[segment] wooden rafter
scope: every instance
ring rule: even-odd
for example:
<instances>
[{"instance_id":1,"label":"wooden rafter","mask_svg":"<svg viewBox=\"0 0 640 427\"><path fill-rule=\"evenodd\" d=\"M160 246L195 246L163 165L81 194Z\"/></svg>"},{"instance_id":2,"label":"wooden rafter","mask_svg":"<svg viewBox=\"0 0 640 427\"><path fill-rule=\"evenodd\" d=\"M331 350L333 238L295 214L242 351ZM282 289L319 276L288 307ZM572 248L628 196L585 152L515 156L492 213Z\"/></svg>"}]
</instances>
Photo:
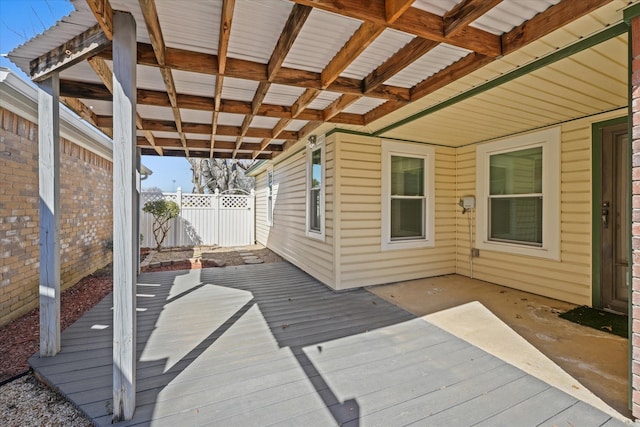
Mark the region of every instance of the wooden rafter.
<instances>
[{"instance_id":1,"label":"wooden rafter","mask_svg":"<svg viewBox=\"0 0 640 427\"><path fill-rule=\"evenodd\" d=\"M219 75L218 56L172 48L166 48L166 66L176 70L212 75ZM322 89L321 74L310 71L281 67L280 71L273 77L272 83L311 89ZM265 81L267 74L267 65L255 62L233 58L227 58L224 77L232 77L240 79L256 81ZM369 93L368 96L381 99L391 99L403 102L408 102L410 97L408 89L400 87L388 86L383 85ZM361 80L352 78L339 77L326 89L334 92L355 94L362 93L361 86ZM159 67L151 45L138 43L138 64L148 66ZM111 59L110 49L97 54L105 59Z\"/></svg>"},{"instance_id":2,"label":"wooden rafter","mask_svg":"<svg viewBox=\"0 0 640 427\"><path fill-rule=\"evenodd\" d=\"M253 99L251 114L245 118L243 125L243 130L250 125L250 122L257 114L271 85L272 81L280 70L284 61L306 21L312 9L309 7L295 4L292 9L281 33L267 65L267 81L260 82ZM283 119L278 122L284 124L275 128L273 134L277 136L286 126L291 120ZM236 148L232 154L235 158L244 138L244 131L236 142ZM260 152L271 143L272 138L267 138L262 141Z\"/></svg>"},{"instance_id":3,"label":"wooden rafter","mask_svg":"<svg viewBox=\"0 0 640 427\"><path fill-rule=\"evenodd\" d=\"M76 98L65 97L61 96L60 101L79 116L94 126L98 128L104 133L110 137L112 137L113 133L111 128L98 126L98 119L96 115L88 106L78 99Z\"/></svg>"},{"instance_id":4,"label":"wooden rafter","mask_svg":"<svg viewBox=\"0 0 640 427\"><path fill-rule=\"evenodd\" d=\"M181 139L175 138L156 138L156 145L164 149L182 149ZM209 143L207 140L195 140L191 139L187 141L191 150L210 150ZM235 150L235 142L231 141L216 141L216 150ZM147 140L143 137L137 137L137 145L141 147L152 148ZM245 143L241 146L241 150L253 150L257 144L255 143ZM268 151L282 151L282 147L279 145L272 145Z\"/></svg>"},{"instance_id":5,"label":"wooden rafter","mask_svg":"<svg viewBox=\"0 0 640 427\"><path fill-rule=\"evenodd\" d=\"M414 1L415 0L385 0L385 18L388 23L392 23L396 21L400 16L410 8Z\"/></svg>"},{"instance_id":6,"label":"wooden rafter","mask_svg":"<svg viewBox=\"0 0 640 427\"><path fill-rule=\"evenodd\" d=\"M111 101L112 95L105 86L99 84L73 81L60 79L60 95L72 98L78 98ZM214 112L214 98L187 94L177 94L179 108ZM137 100L140 105L148 105L162 107L172 107L166 92L142 89L137 89ZM262 103L255 115L276 118L292 118L291 107L279 105ZM222 99L219 110L226 113L241 114L251 114L253 107L251 102ZM360 125L365 124L362 115L343 113L333 117L330 122L341 124ZM301 120L322 120L322 110L305 109L296 116Z\"/></svg>"},{"instance_id":7,"label":"wooden rafter","mask_svg":"<svg viewBox=\"0 0 640 427\"><path fill-rule=\"evenodd\" d=\"M157 61L160 67L160 70L167 92L171 104L177 130L182 141L186 156L189 157L189 151L186 143L186 139L182 127L182 122L180 110L177 101L177 93L171 69L166 67L166 48L159 21L155 4L155 0L139 0L139 4L142 11L147 29L155 55Z\"/></svg>"},{"instance_id":8,"label":"wooden rafter","mask_svg":"<svg viewBox=\"0 0 640 427\"><path fill-rule=\"evenodd\" d=\"M109 0L85 0L91 10L99 25L106 36L109 40L113 40L113 10L110 4Z\"/></svg>"},{"instance_id":9,"label":"wooden rafter","mask_svg":"<svg viewBox=\"0 0 640 427\"><path fill-rule=\"evenodd\" d=\"M64 43L58 47L35 59L30 62L30 76L33 81L41 81L49 77L52 73L62 71L110 46L111 42L98 24L81 34Z\"/></svg>"},{"instance_id":10,"label":"wooden rafter","mask_svg":"<svg viewBox=\"0 0 640 427\"><path fill-rule=\"evenodd\" d=\"M468 25L502 2L504 0L466 0L458 4L443 16L444 24L444 36L450 36L459 32L468 27Z\"/></svg>"},{"instance_id":11,"label":"wooden rafter","mask_svg":"<svg viewBox=\"0 0 640 427\"><path fill-rule=\"evenodd\" d=\"M387 22L385 0L369 0L365 2L358 0L291 0L297 3L319 8L338 14L373 23L409 33L424 38L440 42L444 42L489 56L496 57L502 55L502 50L500 37L485 31L471 27L466 27L464 32L455 33L448 36L444 35L444 25L442 17L416 8L410 7L393 22Z\"/></svg>"},{"instance_id":12,"label":"wooden rafter","mask_svg":"<svg viewBox=\"0 0 640 427\"><path fill-rule=\"evenodd\" d=\"M362 82L363 92L367 94L381 86L384 82L398 73L438 45L438 43L430 40L419 38L415 38L408 43L387 60L368 75Z\"/></svg>"},{"instance_id":13,"label":"wooden rafter","mask_svg":"<svg viewBox=\"0 0 640 427\"><path fill-rule=\"evenodd\" d=\"M216 83L214 97L214 110L212 116L212 129L210 141L210 157L213 157L215 142L215 137L217 130L220 109L222 98L222 93L224 81L224 74L226 69L227 55L232 23L234 8L235 10L235 0L223 0L219 34L218 53L217 64L218 62L218 74L216 77Z\"/></svg>"},{"instance_id":14,"label":"wooden rafter","mask_svg":"<svg viewBox=\"0 0 640 427\"><path fill-rule=\"evenodd\" d=\"M385 27L374 23L364 22L341 49L323 70L321 74L321 88L325 89L334 82L337 78L371 43L384 31Z\"/></svg>"},{"instance_id":15,"label":"wooden rafter","mask_svg":"<svg viewBox=\"0 0 640 427\"><path fill-rule=\"evenodd\" d=\"M113 75L112 71L106 63L105 61L98 57L88 58L88 62L98 76L103 82L104 85L106 86L110 93L113 93ZM163 155L162 149L155 146L154 137L153 133L149 131L144 131L145 138L149 141L150 145L154 147L159 155ZM138 129L143 129L141 114L136 113L136 125Z\"/></svg>"}]
</instances>

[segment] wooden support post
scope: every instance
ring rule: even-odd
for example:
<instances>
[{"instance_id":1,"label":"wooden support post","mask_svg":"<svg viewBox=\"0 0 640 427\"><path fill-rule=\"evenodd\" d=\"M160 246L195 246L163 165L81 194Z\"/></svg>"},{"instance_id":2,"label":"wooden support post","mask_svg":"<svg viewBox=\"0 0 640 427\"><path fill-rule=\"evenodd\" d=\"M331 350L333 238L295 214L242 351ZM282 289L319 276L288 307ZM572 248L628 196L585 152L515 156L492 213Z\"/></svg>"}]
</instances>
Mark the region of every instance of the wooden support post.
<instances>
[{"instance_id":1,"label":"wooden support post","mask_svg":"<svg viewBox=\"0 0 640 427\"><path fill-rule=\"evenodd\" d=\"M114 422L132 419L135 408L136 376L136 292L137 266L135 261L137 220L136 156L136 24L132 14L114 11L113 18L114 31L113 44L113 223L114 228L113 239L113 319L114 323L113 348L113 418Z\"/></svg>"},{"instance_id":2,"label":"wooden support post","mask_svg":"<svg viewBox=\"0 0 640 427\"><path fill-rule=\"evenodd\" d=\"M39 193L40 197L39 208L40 234L40 281L39 286L40 314L40 355L44 357L56 355L60 349L60 189L59 97L59 75L56 73L40 83L40 89L38 93L38 135L39 157Z\"/></svg>"}]
</instances>

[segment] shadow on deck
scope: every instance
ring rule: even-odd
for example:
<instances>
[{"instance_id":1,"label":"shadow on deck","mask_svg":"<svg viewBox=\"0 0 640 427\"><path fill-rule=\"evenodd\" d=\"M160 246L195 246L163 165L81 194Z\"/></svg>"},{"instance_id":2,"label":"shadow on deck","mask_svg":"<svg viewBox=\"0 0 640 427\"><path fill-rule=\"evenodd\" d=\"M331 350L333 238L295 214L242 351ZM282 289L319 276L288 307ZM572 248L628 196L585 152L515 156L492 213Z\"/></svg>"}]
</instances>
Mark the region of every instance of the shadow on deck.
<instances>
[{"instance_id":1,"label":"shadow on deck","mask_svg":"<svg viewBox=\"0 0 640 427\"><path fill-rule=\"evenodd\" d=\"M259 265L141 274L137 288L138 320L137 408L133 420L118 425L331 425L404 425L412 423L434 425L623 425L619 421L421 319L361 289L336 294L294 266L284 262ZM111 425L112 378L112 304L110 295L62 334L62 352L54 358L33 357L30 362L37 374L76 404L99 425Z\"/></svg>"}]
</instances>

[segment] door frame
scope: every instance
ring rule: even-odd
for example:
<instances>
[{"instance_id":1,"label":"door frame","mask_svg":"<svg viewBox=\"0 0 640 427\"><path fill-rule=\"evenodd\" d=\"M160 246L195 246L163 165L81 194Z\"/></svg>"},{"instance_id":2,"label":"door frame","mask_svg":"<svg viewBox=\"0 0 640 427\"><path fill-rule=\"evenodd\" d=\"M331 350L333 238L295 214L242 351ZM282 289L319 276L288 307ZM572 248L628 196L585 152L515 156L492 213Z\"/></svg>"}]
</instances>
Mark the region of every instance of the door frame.
<instances>
[{"instance_id":1,"label":"door frame","mask_svg":"<svg viewBox=\"0 0 640 427\"><path fill-rule=\"evenodd\" d=\"M601 189L602 179L601 155L602 145L602 130L607 127L622 124L628 124L628 117L624 116L617 118L608 120L592 124L592 230L592 306L598 308L602 308L601 268L601 219L602 193ZM629 315L631 310L631 292L632 286L629 286ZM628 197L631 207L631 191L629 191ZM631 247L629 249L630 258L632 256ZM628 176L629 182L631 182L631 176ZM629 246L631 246L631 239L629 239ZM629 215L629 220L631 223L631 215ZM631 159L631 153L629 153L629 159ZM629 146L631 152L631 143ZM630 275L632 269L629 269Z\"/></svg>"}]
</instances>

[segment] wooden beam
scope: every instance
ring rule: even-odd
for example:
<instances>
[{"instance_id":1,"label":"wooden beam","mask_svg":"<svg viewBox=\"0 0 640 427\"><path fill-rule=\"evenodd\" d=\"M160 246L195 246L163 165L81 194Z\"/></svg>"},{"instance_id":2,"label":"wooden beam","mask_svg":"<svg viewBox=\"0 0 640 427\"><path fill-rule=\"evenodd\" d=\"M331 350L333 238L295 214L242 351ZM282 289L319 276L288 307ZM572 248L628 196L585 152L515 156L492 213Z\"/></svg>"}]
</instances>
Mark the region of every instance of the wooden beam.
<instances>
[{"instance_id":1,"label":"wooden beam","mask_svg":"<svg viewBox=\"0 0 640 427\"><path fill-rule=\"evenodd\" d=\"M136 252L138 211L134 209L137 197L135 163L136 165L136 133L135 129L136 113L136 24L132 14L115 12L113 17L114 25L113 48L114 52L113 69L114 88L113 99L114 134L113 143L113 327L113 421L117 422L131 419L135 410L136 378Z\"/></svg>"},{"instance_id":2,"label":"wooden beam","mask_svg":"<svg viewBox=\"0 0 640 427\"><path fill-rule=\"evenodd\" d=\"M275 76L279 71L285 59L308 17L312 9L311 7L295 4L290 13L287 21L276 45L273 51L267 66L267 77L268 81L272 81Z\"/></svg>"},{"instance_id":3,"label":"wooden beam","mask_svg":"<svg viewBox=\"0 0 640 427\"><path fill-rule=\"evenodd\" d=\"M164 155L168 157L184 157L184 150L166 150ZM191 152L190 157L201 158L207 158L210 156L209 151L196 151ZM225 159L232 159L232 152L220 152L216 151L214 154L214 158ZM235 158L241 160L251 160L253 155L252 153L237 153ZM272 153L262 153L255 159L262 160L269 160L273 158ZM153 149L149 148L141 148L141 155L157 155Z\"/></svg>"},{"instance_id":4,"label":"wooden beam","mask_svg":"<svg viewBox=\"0 0 640 427\"><path fill-rule=\"evenodd\" d=\"M182 143L179 138L156 138L155 141L156 145L164 149L182 149ZM190 151L195 150L210 150L209 140L188 139L187 141ZM237 147L234 141L216 141L216 150L233 150ZM143 148L152 148L147 139L139 136L137 139L137 146ZM254 143L243 143L239 148L239 150L254 150L258 144ZM272 148L268 151L281 151L281 146L272 144Z\"/></svg>"},{"instance_id":5,"label":"wooden beam","mask_svg":"<svg viewBox=\"0 0 640 427\"><path fill-rule=\"evenodd\" d=\"M59 92L58 88L59 75L55 73L41 83L38 93L38 157L39 193L40 261L39 276L40 356L45 357L55 356L60 350L60 203L60 165Z\"/></svg>"},{"instance_id":6,"label":"wooden beam","mask_svg":"<svg viewBox=\"0 0 640 427\"><path fill-rule=\"evenodd\" d=\"M410 7L392 23L388 23L386 17L386 7L385 0L291 0L296 3L314 7L375 24L381 25L431 40L450 44L493 57L502 56L502 49L500 37L491 33L471 27L466 27L464 31L448 36L444 35L444 25L442 17L416 8Z\"/></svg>"},{"instance_id":7,"label":"wooden beam","mask_svg":"<svg viewBox=\"0 0 640 427\"><path fill-rule=\"evenodd\" d=\"M444 22L444 32L445 36L449 36L455 34L464 29L470 24L483 15L502 2L504 0L466 0L458 4L445 14L443 18Z\"/></svg>"},{"instance_id":8,"label":"wooden beam","mask_svg":"<svg viewBox=\"0 0 640 427\"><path fill-rule=\"evenodd\" d=\"M62 71L103 50L111 45L111 41L107 37L99 25L95 26L39 57L30 62L30 76L32 80L37 82L45 79L53 73Z\"/></svg>"},{"instance_id":9,"label":"wooden beam","mask_svg":"<svg viewBox=\"0 0 640 427\"><path fill-rule=\"evenodd\" d=\"M113 10L108 0L85 0L91 10L99 25L106 36L109 40L113 40Z\"/></svg>"},{"instance_id":10,"label":"wooden beam","mask_svg":"<svg viewBox=\"0 0 640 427\"><path fill-rule=\"evenodd\" d=\"M160 70L172 108L172 110L177 129L184 147L187 158L189 154L186 144L186 139L182 130L182 122L180 110L177 103L177 93L171 69L166 67L166 47L159 21L155 4L155 0L139 0L139 4L144 17L146 26L157 62L160 66Z\"/></svg>"},{"instance_id":11,"label":"wooden beam","mask_svg":"<svg viewBox=\"0 0 640 427\"><path fill-rule=\"evenodd\" d=\"M172 48L166 48L166 66L176 70L213 75L219 75L217 63L218 59L216 55L212 55ZM256 81L267 81L267 65L235 58L227 58L224 76ZM280 71L273 77L272 83L287 85L304 88L321 89L321 74L310 71L281 67ZM401 87L387 86L382 86L376 90L371 91L368 95L370 97L408 102L409 98L409 90ZM361 80L353 78L338 77L327 89L334 92L355 94L362 93ZM159 67L151 45L138 43L138 64L150 66ZM111 59L111 49L106 49L98 55L105 59Z\"/></svg>"},{"instance_id":12,"label":"wooden beam","mask_svg":"<svg viewBox=\"0 0 640 427\"><path fill-rule=\"evenodd\" d=\"M314 89L308 89L304 92L303 92L292 106L291 111L292 118L296 118L321 92L321 91Z\"/></svg>"},{"instance_id":13,"label":"wooden beam","mask_svg":"<svg viewBox=\"0 0 640 427\"><path fill-rule=\"evenodd\" d=\"M87 60L89 64L110 92L113 93L113 75L112 71L104 60L98 57L94 57ZM144 131L144 135L152 146L155 146L154 139L154 135L149 131ZM138 129L142 129L142 117L136 112L136 125ZM160 156L162 154L162 149L158 147L156 150Z\"/></svg>"},{"instance_id":14,"label":"wooden beam","mask_svg":"<svg viewBox=\"0 0 640 427\"><path fill-rule=\"evenodd\" d=\"M341 96L333 102L327 107L323 111L324 121L326 121L333 117L349 106L358 101L361 97L354 95L350 95L346 94Z\"/></svg>"},{"instance_id":15,"label":"wooden beam","mask_svg":"<svg viewBox=\"0 0 640 427\"><path fill-rule=\"evenodd\" d=\"M502 41L504 56L544 36L593 11L611 2L613 0L563 0L559 3L550 7L532 18L528 21L510 31L502 36Z\"/></svg>"},{"instance_id":16,"label":"wooden beam","mask_svg":"<svg viewBox=\"0 0 640 427\"><path fill-rule=\"evenodd\" d=\"M334 82L339 75L381 34L386 27L368 22L364 22L323 70L321 74L321 88L325 89Z\"/></svg>"},{"instance_id":17,"label":"wooden beam","mask_svg":"<svg viewBox=\"0 0 640 427\"><path fill-rule=\"evenodd\" d=\"M454 81L459 79L484 66L494 61L494 59L476 53L472 53L458 61L419 83L411 89L412 100L417 100L441 88Z\"/></svg>"},{"instance_id":18,"label":"wooden beam","mask_svg":"<svg viewBox=\"0 0 640 427\"><path fill-rule=\"evenodd\" d=\"M405 104L398 103L393 101L389 101L385 103L368 112L364 116L365 122L367 125L384 116L402 107Z\"/></svg>"},{"instance_id":19,"label":"wooden beam","mask_svg":"<svg viewBox=\"0 0 640 427\"><path fill-rule=\"evenodd\" d=\"M415 0L385 0L385 18L388 23L392 23L396 21L400 16L410 8L414 1Z\"/></svg>"},{"instance_id":20,"label":"wooden beam","mask_svg":"<svg viewBox=\"0 0 640 427\"><path fill-rule=\"evenodd\" d=\"M363 92L367 94L381 86L386 81L401 71L406 67L420 58L425 54L440 44L437 42L420 38L415 38L407 44L368 75L363 81Z\"/></svg>"},{"instance_id":21,"label":"wooden beam","mask_svg":"<svg viewBox=\"0 0 640 427\"><path fill-rule=\"evenodd\" d=\"M211 120L212 126L212 131L210 141L210 154L213 158L215 143L215 137L217 130L220 107L222 99L222 93L224 81L224 75L226 68L227 55L233 16L235 5L235 0L224 0L222 7L219 35L218 52L218 74L216 78L216 83L214 95L214 109Z\"/></svg>"}]
</instances>

